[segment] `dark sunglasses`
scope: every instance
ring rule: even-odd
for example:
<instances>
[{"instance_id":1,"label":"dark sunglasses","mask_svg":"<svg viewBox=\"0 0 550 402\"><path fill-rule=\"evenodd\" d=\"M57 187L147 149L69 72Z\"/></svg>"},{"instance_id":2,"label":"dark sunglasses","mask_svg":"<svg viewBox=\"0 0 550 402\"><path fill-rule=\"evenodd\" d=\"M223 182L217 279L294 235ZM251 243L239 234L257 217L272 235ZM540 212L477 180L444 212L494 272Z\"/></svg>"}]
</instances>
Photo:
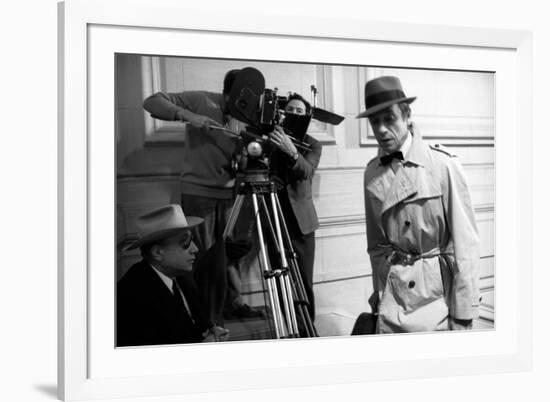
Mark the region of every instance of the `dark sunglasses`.
<instances>
[{"instance_id":1,"label":"dark sunglasses","mask_svg":"<svg viewBox=\"0 0 550 402\"><path fill-rule=\"evenodd\" d=\"M174 241L174 239L168 239L155 243L161 246L166 246L170 244L174 244L182 248L183 249L188 249L193 241L193 237L192 233L188 231L184 233L182 237L177 240L177 242Z\"/></svg>"},{"instance_id":2,"label":"dark sunglasses","mask_svg":"<svg viewBox=\"0 0 550 402\"><path fill-rule=\"evenodd\" d=\"M183 249L187 249L190 247L193 240L193 236L191 232L186 232L184 236L180 241L179 243Z\"/></svg>"}]
</instances>

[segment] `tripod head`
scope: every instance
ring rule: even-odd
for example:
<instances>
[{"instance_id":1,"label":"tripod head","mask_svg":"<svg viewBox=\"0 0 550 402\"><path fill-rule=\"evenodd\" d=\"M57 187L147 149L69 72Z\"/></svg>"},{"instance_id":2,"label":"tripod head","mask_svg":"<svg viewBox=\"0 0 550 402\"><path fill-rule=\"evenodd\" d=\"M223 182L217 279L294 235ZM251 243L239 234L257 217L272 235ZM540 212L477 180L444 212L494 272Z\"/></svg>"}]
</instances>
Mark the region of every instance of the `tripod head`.
<instances>
[{"instance_id":1,"label":"tripod head","mask_svg":"<svg viewBox=\"0 0 550 402\"><path fill-rule=\"evenodd\" d=\"M270 174L269 169L247 169L237 176L237 194L268 194L272 192L277 193L280 189L284 187L284 182L278 177Z\"/></svg>"}]
</instances>

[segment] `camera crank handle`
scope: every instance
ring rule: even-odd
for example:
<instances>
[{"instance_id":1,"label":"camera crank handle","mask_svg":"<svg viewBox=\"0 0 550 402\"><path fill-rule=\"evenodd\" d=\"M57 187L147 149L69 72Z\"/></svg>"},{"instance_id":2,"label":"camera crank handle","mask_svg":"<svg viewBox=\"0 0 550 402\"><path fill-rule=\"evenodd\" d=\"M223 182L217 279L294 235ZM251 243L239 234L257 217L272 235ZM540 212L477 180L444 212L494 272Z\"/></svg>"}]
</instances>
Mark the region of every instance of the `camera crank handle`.
<instances>
[{"instance_id":1,"label":"camera crank handle","mask_svg":"<svg viewBox=\"0 0 550 402\"><path fill-rule=\"evenodd\" d=\"M221 126L217 126L211 125L210 128L210 130L214 130L214 129L222 131L235 137L239 137L241 136L237 133L227 128Z\"/></svg>"}]
</instances>

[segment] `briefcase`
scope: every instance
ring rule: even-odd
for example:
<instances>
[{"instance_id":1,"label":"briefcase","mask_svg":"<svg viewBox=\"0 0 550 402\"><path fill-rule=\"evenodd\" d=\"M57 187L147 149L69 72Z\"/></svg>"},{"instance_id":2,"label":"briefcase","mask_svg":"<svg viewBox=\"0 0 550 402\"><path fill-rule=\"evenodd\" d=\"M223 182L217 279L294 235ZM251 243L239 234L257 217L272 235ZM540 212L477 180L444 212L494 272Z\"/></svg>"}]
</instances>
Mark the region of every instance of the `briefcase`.
<instances>
[{"instance_id":1,"label":"briefcase","mask_svg":"<svg viewBox=\"0 0 550 402\"><path fill-rule=\"evenodd\" d=\"M351 333L351 335L356 335L375 334L376 332L377 315L367 312L363 312L357 318Z\"/></svg>"}]
</instances>

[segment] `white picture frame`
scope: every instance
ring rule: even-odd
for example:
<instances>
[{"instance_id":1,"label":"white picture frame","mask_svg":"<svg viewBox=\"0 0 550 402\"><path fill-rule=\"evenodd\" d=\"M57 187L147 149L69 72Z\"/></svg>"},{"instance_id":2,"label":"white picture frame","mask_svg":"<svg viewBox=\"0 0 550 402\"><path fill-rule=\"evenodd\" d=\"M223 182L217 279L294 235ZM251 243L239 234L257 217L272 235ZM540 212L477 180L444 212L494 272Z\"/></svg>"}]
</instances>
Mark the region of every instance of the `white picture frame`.
<instances>
[{"instance_id":1,"label":"white picture frame","mask_svg":"<svg viewBox=\"0 0 550 402\"><path fill-rule=\"evenodd\" d=\"M529 32L341 20L323 20L302 16L268 19L263 15L236 13L219 15L188 8L179 1L132 2L132 12L128 13L127 2L72 0L59 4L60 92L59 159L59 356L58 393L63 400L150 396L209 391L224 391L269 387L275 383L285 387L466 374L493 373L529 370L532 364L531 247L531 150L532 38ZM105 178L114 178L112 163L97 164L113 145L114 110L98 101L103 93L113 93L113 55L117 52L151 53L180 55L182 51L179 35L191 35L199 40L206 55L213 56L209 41L227 37L251 47L239 46L241 52L253 48L255 57L262 58L260 47L253 47L253 43L309 43L306 57L316 57L315 46L337 41L342 53L330 55L342 63L361 63L361 52L368 48L386 65L418 67L448 67L467 69L482 65L493 67L496 75L497 118L496 123L496 269L499 274L496 296L498 320L494 331L373 337L332 338L303 342L292 340L281 342L242 342L237 344L189 345L141 349L138 354L108 348L110 317L98 313L113 306L93 294L112 291L97 274L100 261L112 259L113 238L97 235L113 232L114 213L112 201L114 188ZM200 361L209 361L222 354L228 358L214 369ZM186 356L194 365L183 367L175 356ZM136 362L146 362L148 371L136 366ZM405 57L407 53L426 55L418 58ZM112 263L104 270L112 277ZM505 227L510 236L499 235Z\"/></svg>"}]
</instances>

